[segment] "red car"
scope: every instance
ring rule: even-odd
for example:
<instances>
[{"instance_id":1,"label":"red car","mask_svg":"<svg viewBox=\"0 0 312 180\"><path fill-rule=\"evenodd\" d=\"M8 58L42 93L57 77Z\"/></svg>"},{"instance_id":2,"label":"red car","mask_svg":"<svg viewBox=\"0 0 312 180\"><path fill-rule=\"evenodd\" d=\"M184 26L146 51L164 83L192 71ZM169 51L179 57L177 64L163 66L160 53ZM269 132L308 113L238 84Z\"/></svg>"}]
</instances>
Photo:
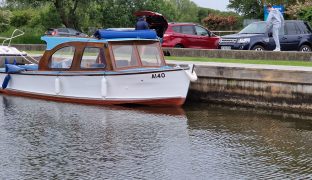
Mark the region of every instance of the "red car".
<instances>
[{"instance_id":1,"label":"red car","mask_svg":"<svg viewBox=\"0 0 312 180\"><path fill-rule=\"evenodd\" d=\"M219 41L220 37L215 35L211 32L205 28L197 24L191 23L168 23L165 17L161 14L155 12L149 11L140 11L133 14L138 17L142 16L146 16L146 20L148 23L150 29L155 29L156 33L157 33L158 37L162 38L162 47L183 48L187 48L210 49L217 49L219 45Z\"/></svg>"},{"instance_id":2,"label":"red car","mask_svg":"<svg viewBox=\"0 0 312 180\"><path fill-rule=\"evenodd\" d=\"M164 35L163 40L162 47L187 48L209 49L217 49L218 47L220 37L215 35L211 32L205 28L197 24L191 23L169 23L166 31Z\"/></svg>"}]
</instances>

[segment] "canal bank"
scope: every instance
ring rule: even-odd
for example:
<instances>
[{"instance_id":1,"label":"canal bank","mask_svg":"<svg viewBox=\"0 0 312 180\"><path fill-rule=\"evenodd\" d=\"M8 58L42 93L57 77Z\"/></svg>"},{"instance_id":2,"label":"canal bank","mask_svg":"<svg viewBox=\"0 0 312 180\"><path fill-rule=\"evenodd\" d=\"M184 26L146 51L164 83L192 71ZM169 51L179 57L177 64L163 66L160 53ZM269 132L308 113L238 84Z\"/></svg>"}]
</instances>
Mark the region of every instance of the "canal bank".
<instances>
[{"instance_id":1,"label":"canal bank","mask_svg":"<svg viewBox=\"0 0 312 180\"><path fill-rule=\"evenodd\" d=\"M188 101L193 102L202 102L222 104L235 105L266 108L273 109L287 110L310 113L312 109L312 67L288 66L264 65L225 63L203 62L184 62L187 63L192 63L196 64L195 70L199 79L191 84L188 96ZM168 61L171 63L182 63L178 61Z\"/></svg>"}]
</instances>

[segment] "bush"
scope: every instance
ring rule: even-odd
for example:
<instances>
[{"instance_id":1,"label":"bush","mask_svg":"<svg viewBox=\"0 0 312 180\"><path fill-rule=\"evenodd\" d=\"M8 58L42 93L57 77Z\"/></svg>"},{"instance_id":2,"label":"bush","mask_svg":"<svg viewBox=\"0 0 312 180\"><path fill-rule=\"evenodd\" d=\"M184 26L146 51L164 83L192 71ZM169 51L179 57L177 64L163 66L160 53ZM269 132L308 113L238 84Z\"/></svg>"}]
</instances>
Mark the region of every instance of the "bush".
<instances>
[{"instance_id":1,"label":"bush","mask_svg":"<svg viewBox=\"0 0 312 180\"><path fill-rule=\"evenodd\" d=\"M25 27L21 27L23 28L18 28L21 30L26 33L24 35L16 38L12 40L11 44L44 44L44 42L40 39L43 34L44 34L42 30L41 29ZM5 32L2 32L0 35L1 36L6 37L10 37L12 33L15 29L16 28L12 27L10 29ZM3 42L1 41L0 41L1 44Z\"/></svg>"},{"instance_id":2,"label":"bush","mask_svg":"<svg viewBox=\"0 0 312 180\"><path fill-rule=\"evenodd\" d=\"M312 25L312 6L307 6L309 7L304 8L300 11L298 15L300 19L305 20L303 21L307 21L311 24L309 25Z\"/></svg>"},{"instance_id":3,"label":"bush","mask_svg":"<svg viewBox=\"0 0 312 180\"><path fill-rule=\"evenodd\" d=\"M29 23L32 18L33 14L31 13L32 11L30 8L29 10L15 11L14 10L13 15L11 19L11 23L10 24L15 27L19 28L20 27L25 26Z\"/></svg>"},{"instance_id":4,"label":"bush","mask_svg":"<svg viewBox=\"0 0 312 180\"><path fill-rule=\"evenodd\" d=\"M202 20L203 23L208 29L213 30L233 30L236 24L238 24L238 18L237 18L234 16L224 16L216 14L209 14L207 17Z\"/></svg>"},{"instance_id":5,"label":"bush","mask_svg":"<svg viewBox=\"0 0 312 180\"><path fill-rule=\"evenodd\" d=\"M33 26L37 26L40 25L42 26L44 30L47 30L49 28L56 28L62 26L62 24L61 19L59 15L55 9L50 7L51 6L47 6L43 8L33 20Z\"/></svg>"},{"instance_id":6,"label":"bush","mask_svg":"<svg viewBox=\"0 0 312 180\"><path fill-rule=\"evenodd\" d=\"M8 30L9 28L10 20L12 16L12 15L11 11L7 10L1 10L0 13L0 32L4 32Z\"/></svg>"}]
</instances>

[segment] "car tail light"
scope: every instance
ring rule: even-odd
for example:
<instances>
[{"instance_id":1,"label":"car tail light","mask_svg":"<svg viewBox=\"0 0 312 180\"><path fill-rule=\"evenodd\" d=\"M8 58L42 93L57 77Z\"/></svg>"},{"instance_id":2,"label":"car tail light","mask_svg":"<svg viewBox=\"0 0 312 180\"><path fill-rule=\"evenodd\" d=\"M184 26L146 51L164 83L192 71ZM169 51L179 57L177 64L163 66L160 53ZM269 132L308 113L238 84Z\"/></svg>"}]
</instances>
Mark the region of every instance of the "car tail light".
<instances>
[{"instance_id":1,"label":"car tail light","mask_svg":"<svg viewBox=\"0 0 312 180\"><path fill-rule=\"evenodd\" d=\"M170 40L170 34L164 34L163 39L163 41Z\"/></svg>"}]
</instances>

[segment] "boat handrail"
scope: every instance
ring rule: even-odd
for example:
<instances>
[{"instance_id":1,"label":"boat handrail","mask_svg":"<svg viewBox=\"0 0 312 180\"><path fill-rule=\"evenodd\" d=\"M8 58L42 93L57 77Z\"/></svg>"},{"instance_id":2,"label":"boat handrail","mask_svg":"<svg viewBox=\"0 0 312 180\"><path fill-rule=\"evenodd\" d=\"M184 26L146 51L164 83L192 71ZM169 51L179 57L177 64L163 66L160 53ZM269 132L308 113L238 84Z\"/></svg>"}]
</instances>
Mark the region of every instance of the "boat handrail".
<instances>
[{"instance_id":1,"label":"boat handrail","mask_svg":"<svg viewBox=\"0 0 312 180\"><path fill-rule=\"evenodd\" d=\"M1 45L4 46L7 41L9 41L7 47L10 47L12 39L16 38L25 34L22 30L18 29L16 29L12 32L11 37L7 38L8 37L0 37L0 39L4 39ZM30 63L34 63L38 64L38 60L37 60L30 56L24 56L22 52L19 52L18 55L20 56L26 61ZM17 33L19 34L16 34Z\"/></svg>"},{"instance_id":2,"label":"boat handrail","mask_svg":"<svg viewBox=\"0 0 312 180\"><path fill-rule=\"evenodd\" d=\"M0 37L0 39L4 39L2 43L2 46L4 46L5 42L9 41L7 46L10 46L12 39L16 38L25 34L24 32L18 29L15 29L11 35L11 37L9 38ZM20 33L16 35L15 34L16 32Z\"/></svg>"}]
</instances>

